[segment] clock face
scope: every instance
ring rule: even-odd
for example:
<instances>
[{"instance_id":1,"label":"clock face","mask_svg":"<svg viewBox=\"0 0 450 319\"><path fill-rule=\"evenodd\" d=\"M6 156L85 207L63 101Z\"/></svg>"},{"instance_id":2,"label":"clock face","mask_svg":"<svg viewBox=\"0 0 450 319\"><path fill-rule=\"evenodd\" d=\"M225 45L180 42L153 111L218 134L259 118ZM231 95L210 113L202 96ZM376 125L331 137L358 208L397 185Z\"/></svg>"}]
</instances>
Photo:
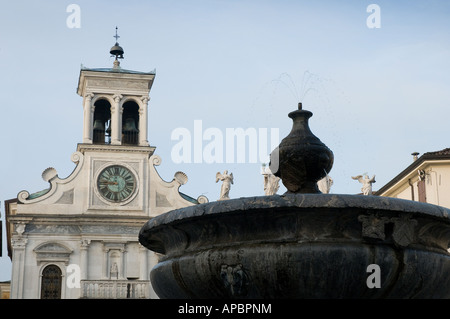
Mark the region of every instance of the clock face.
<instances>
[{"instance_id":1,"label":"clock face","mask_svg":"<svg viewBox=\"0 0 450 319\"><path fill-rule=\"evenodd\" d=\"M109 201L114 202L121 202L126 200L132 196L135 190L136 186L136 181L135 177L131 171L124 166L116 165L112 165L102 170L98 177L97 182L97 187L99 192L103 197Z\"/></svg>"}]
</instances>

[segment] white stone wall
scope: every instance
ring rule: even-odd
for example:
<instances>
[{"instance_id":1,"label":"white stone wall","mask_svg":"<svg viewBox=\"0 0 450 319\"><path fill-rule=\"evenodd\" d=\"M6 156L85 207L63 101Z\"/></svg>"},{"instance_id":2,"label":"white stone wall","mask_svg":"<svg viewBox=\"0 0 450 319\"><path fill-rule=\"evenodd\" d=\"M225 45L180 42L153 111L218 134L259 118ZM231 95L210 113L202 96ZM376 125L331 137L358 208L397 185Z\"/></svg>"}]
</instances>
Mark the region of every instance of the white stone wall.
<instances>
[{"instance_id":1,"label":"white stone wall","mask_svg":"<svg viewBox=\"0 0 450 319\"><path fill-rule=\"evenodd\" d=\"M419 182L418 170L423 170L425 173L425 179L426 197L427 203L429 203L445 207L450 208L450 161L430 161L428 162L424 162L418 169L413 171L390 189L385 192L382 196L394 197L402 199L413 200L412 196L410 183L412 184L414 195L414 200L418 202L419 198L417 183Z\"/></svg>"}]
</instances>

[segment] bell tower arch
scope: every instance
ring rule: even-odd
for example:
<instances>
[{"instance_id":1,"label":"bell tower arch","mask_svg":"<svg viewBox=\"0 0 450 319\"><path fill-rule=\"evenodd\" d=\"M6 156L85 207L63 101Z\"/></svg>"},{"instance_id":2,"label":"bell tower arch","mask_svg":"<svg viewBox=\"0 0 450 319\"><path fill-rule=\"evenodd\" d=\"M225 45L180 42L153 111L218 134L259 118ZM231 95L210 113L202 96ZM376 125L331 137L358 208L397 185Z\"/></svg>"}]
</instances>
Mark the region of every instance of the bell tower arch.
<instances>
[{"instance_id":1,"label":"bell tower arch","mask_svg":"<svg viewBox=\"0 0 450 319\"><path fill-rule=\"evenodd\" d=\"M104 98L100 98L94 103L93 126L93 138L92 142L95 144L110 144L111 138L110 133L111 135L111 126L110 128L111 120L111 105L109 101Z\"/></svg>"},{"instance_id":2,"label":"bell tower arch","mask_svg":"<svg viewBox=\"0 0 450 319\"><path fill-rule=\"evenodd\" d=\"M131 99L123 103L122 110L123 108L122 117L122 141L123 145L139 145L140 140L139 137L140 130L138 129L140 120L140 115L139 110L141 109L139 105L133 100Z\"/></svg>"}]
</instances>

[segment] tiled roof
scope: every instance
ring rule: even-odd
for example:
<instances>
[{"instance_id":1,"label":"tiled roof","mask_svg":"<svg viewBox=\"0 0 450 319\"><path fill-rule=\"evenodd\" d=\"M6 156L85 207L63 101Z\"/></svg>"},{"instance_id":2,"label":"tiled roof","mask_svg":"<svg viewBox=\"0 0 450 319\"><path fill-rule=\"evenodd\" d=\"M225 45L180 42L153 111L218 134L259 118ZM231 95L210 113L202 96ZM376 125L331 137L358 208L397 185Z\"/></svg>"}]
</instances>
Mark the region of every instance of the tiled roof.
<instances>
[{"instance_id":1,"label":"tiled roof","mask_svg":"<svg viewBox=\"0 0 450 319\"><path fill-rule=\"evenodd\" d=\"M445 148L445 149L438 151L424 153L423 155L435 156L435 155L439 156L442 155L450 155L450 148Z\"/></svg>"}]
</instances>

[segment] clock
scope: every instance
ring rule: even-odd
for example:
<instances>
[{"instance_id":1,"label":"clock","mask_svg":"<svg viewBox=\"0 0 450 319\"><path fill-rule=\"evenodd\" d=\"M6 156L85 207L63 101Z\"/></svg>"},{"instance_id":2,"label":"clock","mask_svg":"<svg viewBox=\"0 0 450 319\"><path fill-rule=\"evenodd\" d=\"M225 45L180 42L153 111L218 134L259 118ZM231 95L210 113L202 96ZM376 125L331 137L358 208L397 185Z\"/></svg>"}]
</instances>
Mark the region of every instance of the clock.
<instances>
[{"instance_id":1,"label":"clock","mask_svg":"<svg viewBox=\"0 0 450 319\"><path fill-rule=\"evenodd\" d=\"M134 193L136 188L136 179L133 173L127 168L123 166L119 165L112 165L103 169L98 176L97 181L97 187L98 191L102 197L111 202L117 203L125 201L131 197Z\"/></svg>"}]
</instances>

